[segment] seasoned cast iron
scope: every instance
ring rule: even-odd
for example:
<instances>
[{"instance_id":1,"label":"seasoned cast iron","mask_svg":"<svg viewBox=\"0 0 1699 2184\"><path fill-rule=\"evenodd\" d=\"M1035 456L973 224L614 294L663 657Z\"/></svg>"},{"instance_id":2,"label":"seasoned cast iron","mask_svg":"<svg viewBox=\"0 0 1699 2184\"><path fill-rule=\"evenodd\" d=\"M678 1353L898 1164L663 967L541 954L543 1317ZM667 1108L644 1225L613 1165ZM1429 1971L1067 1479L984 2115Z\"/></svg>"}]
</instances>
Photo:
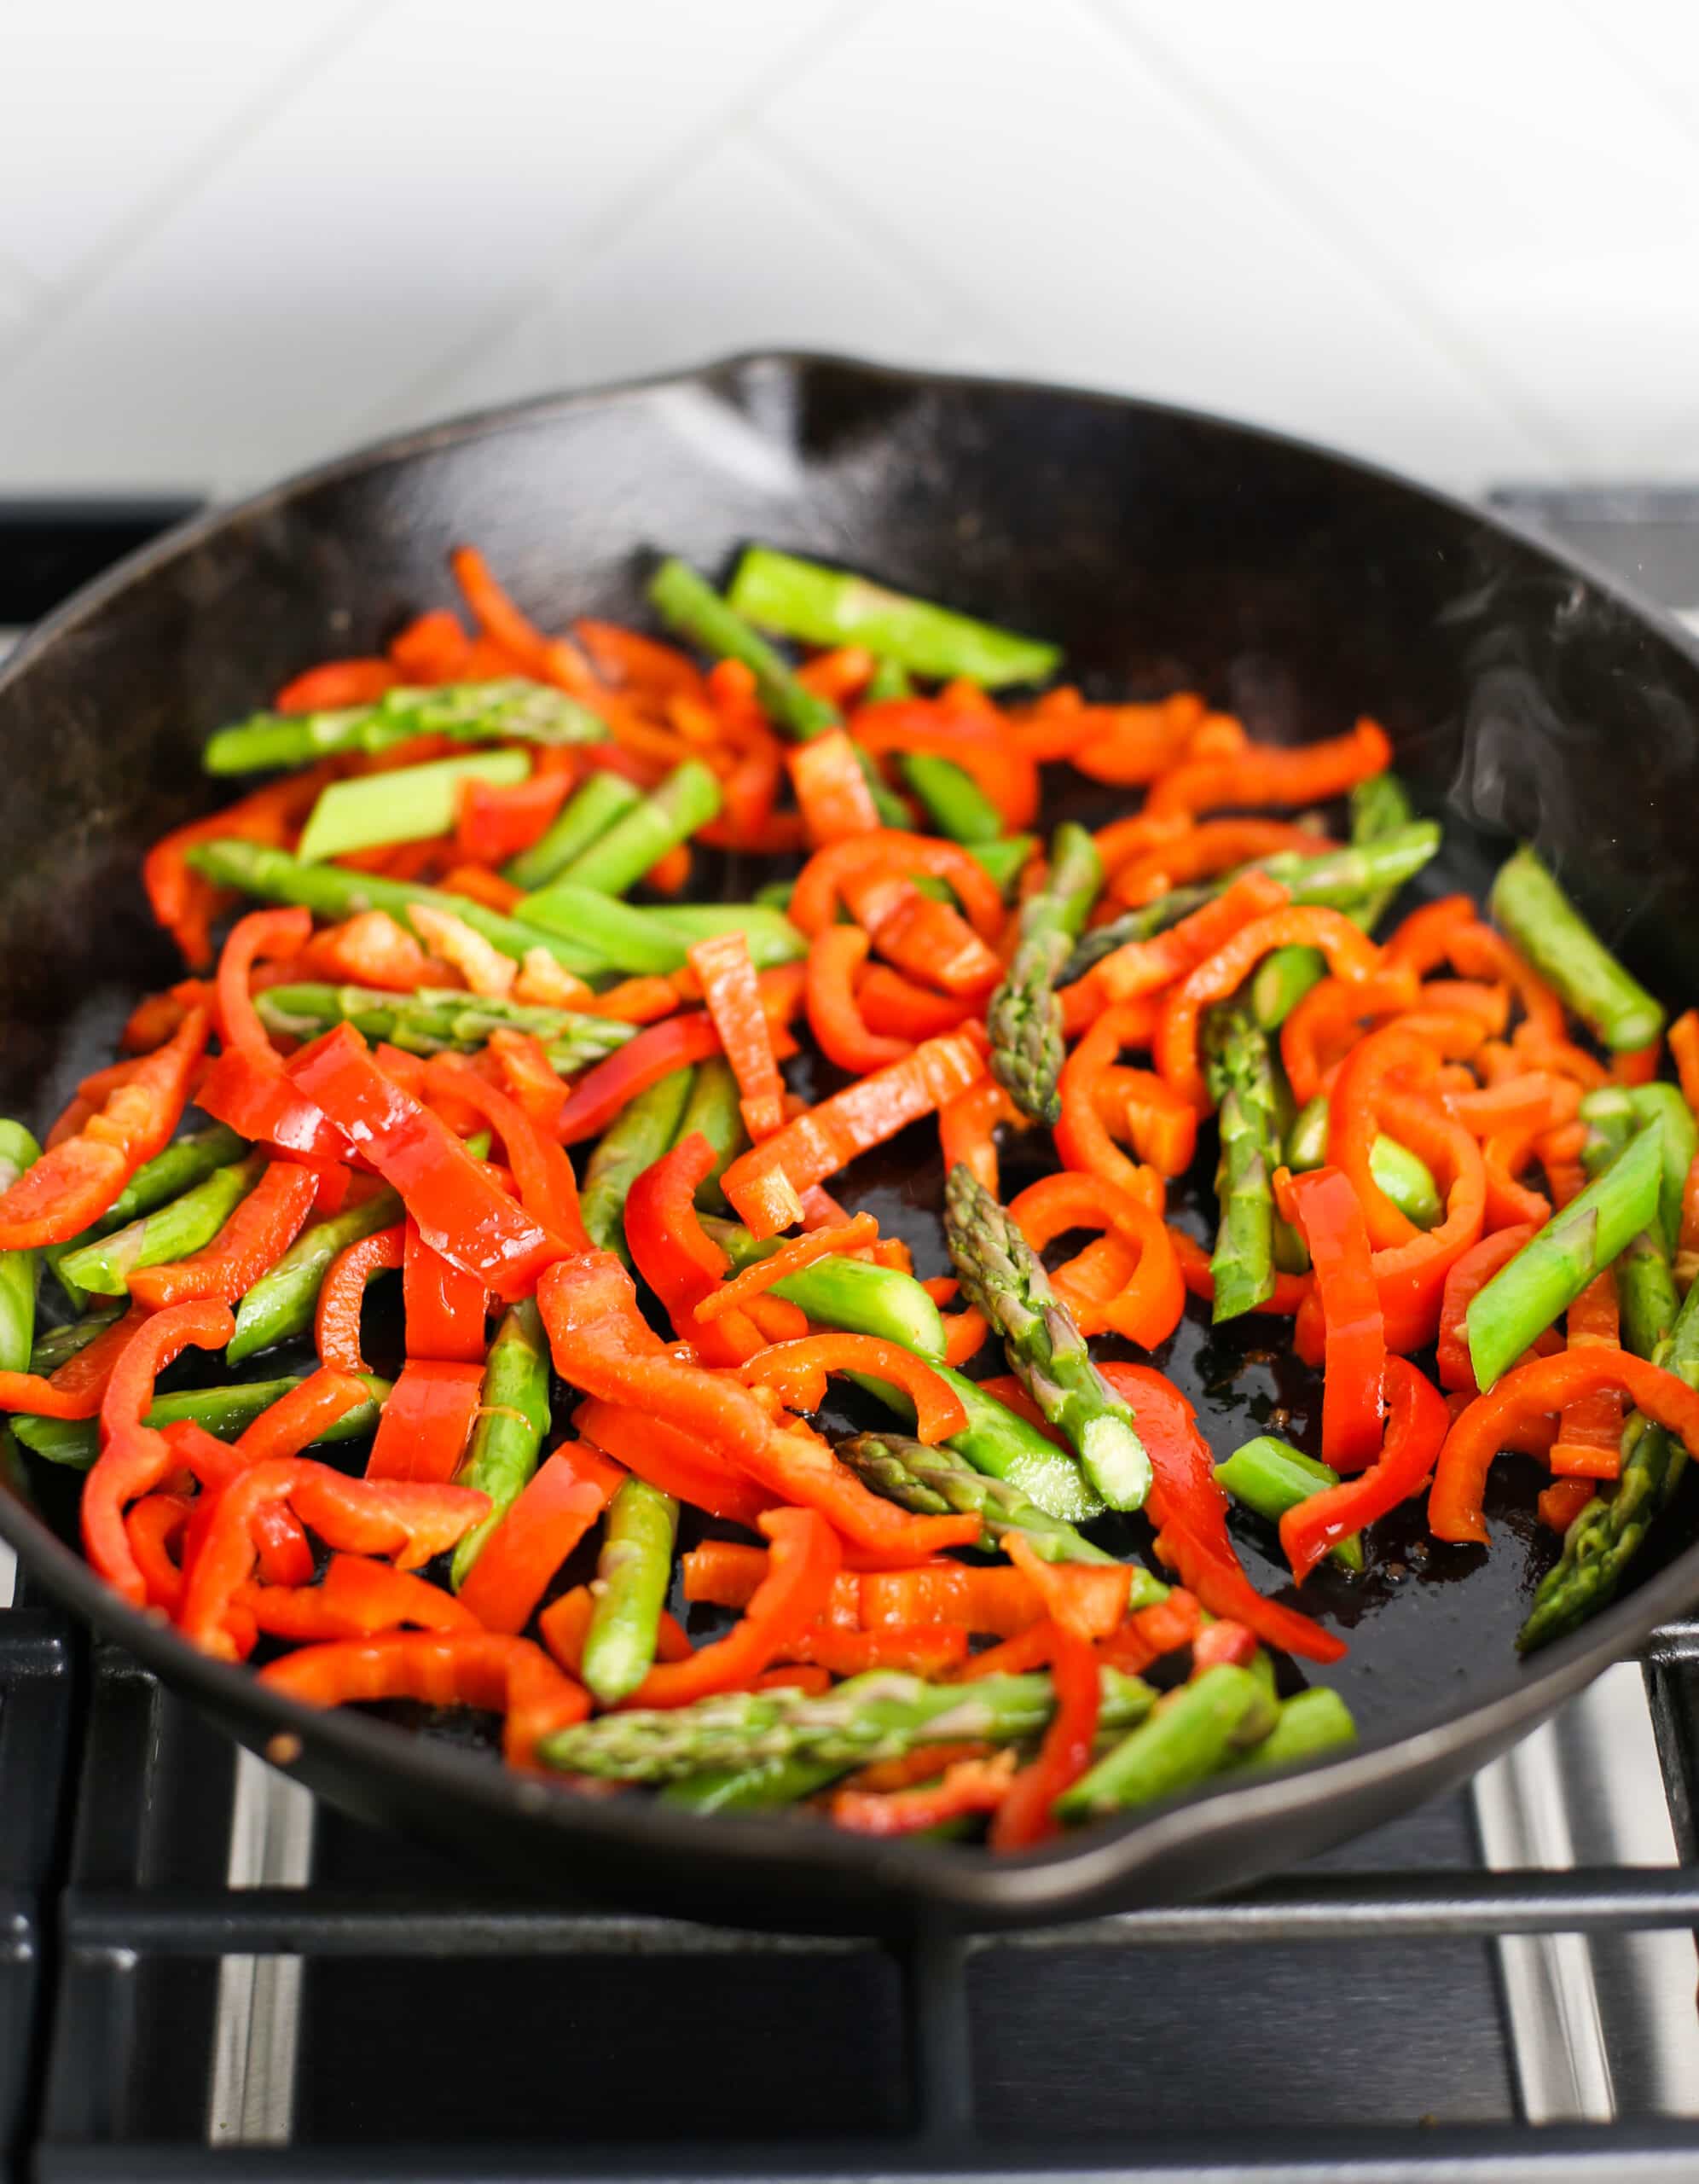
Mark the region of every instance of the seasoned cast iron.
<instances>
[{"instance_id":1,"label":"seasoned cast iron","mask_svg":"<svg viewBox=\"0 0 1699 2184\"><path fill-rule=\"evenodd\" d=\"M448 551L475 540L527 609L552 626L581 613L641 619L645 564L658 549L718 573L751 537L841 562L1064 645L1070 673L1105 694L1197 687L1264 738L1300 741L1379 717L1424 810L1447 819L1442 884L1480 890L1510 834L1531 834L1642 978L1679 1006L1699 992L1699 873L1692 857L1699 653L1613 585L1476 511L1305 446L1157 406L1016 385L917 376L834 360L771 356L483 417L386 444L176 531L75 598L1 671L0 1107L42 1124L110 1045L135 993L176 975L136 882L141 853L163 829L225 796L198 771L203 739L318 658L379 648L404 617L449 600ZM699 1821L634 1798L584 1801L507 1774L486 1757L357 1714L309 1715L120 1606L76 1554L73 1497L32 1464L46 1517L0 1494L0 1527L34 1576L252 1745L283 1753L315 1791L536 1885L602 1894L702 1918L810 1929L891 1927L925 1916L992 1926L1099 1912L1238 1885L1370 1827L1463 1777L1699 1593L1695 1496L1679 1500L1632 1593L1573 1640L1521 1664L1511 1640L1551 1543L1531 1522L1534 1467L1507 1457L1495 1468L1492 1553L1429 1544L1417 1503L1389 1525L1369 1575L1354 1588L1324 1568L1305 1598L1348 1629L1353 1650L1337 1672L1365 1734L1354 1753L1302 1775L1227 1789L1008 1862L950 1845L864 1843L794 1819ZM1279 1325L1244 1322L1214 1339L1197 1308L1157 1361L1186 1388L1221 1449L1301 1392L1279 1358ZM938 1270L936 1135L919 1129L846 1189L924 1240L923 1273ZM1281 1579L1250 1528L1245 1558L1265 1589ZM1118 802L1108 790L1087 800L1099 820Z\"/></svg>"}]
</instances>

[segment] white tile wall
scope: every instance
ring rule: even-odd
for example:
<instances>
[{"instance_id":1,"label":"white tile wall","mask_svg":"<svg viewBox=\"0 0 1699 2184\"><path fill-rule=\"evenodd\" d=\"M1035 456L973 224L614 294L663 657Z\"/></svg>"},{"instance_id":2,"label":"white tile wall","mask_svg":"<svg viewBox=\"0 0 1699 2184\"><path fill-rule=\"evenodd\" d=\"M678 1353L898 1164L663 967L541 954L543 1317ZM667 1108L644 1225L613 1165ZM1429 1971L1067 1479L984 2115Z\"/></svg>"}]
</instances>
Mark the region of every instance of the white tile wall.
<instances>
[{"instance_id":1,"label":"white tile wall","mask_svg":"<svg viewBox=\"0 0 1699 2184\"><path fill-rule=\"evenodd\" d=\"M478 404L777 341L1109 386L1246 415L1467 488L1490 478L1699 474L1699 8L1693 0L14 0L0 23L0 491L161 486L232 491L389 428Z\"/></svg>"}]
</instances>

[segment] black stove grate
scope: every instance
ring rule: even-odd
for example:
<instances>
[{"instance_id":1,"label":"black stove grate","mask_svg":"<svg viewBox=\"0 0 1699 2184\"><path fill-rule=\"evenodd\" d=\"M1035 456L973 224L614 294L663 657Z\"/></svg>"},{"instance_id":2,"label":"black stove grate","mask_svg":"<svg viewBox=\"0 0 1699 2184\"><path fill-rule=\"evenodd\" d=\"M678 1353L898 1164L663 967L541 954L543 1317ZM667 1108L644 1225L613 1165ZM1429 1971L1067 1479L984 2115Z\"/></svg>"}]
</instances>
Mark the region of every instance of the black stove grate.
<instances>
[{"instance_id":1,"label":"black stove grate","mask_svg":"<svg viewBox=\"0 0 1699 2184\"><path fill-rule=\"evenodd\" d=\"M1699 2175L1699 2123L1621 2106L1612 2125L1533 2127L1522 2118L1499 1944L1507 1934L1624 1934L1699 1926L1699 1623L1661 1633L1645 1668L1681 1866L1487 1872L1467 1795L1421 1808L1377 1834L1243 1897L1026 1936L884 1946L755 1937L497 1893L430 1854L319 1808L186 1710L125 1654L84 1641L28 1596L0 1618L0 2158L43 2180L1049 2176L1303 2184L1619 2184ZM0 508L0 623L26 621L49 604L57 571L82 576L148 532L150 512L109 512L32 509L15 531ZM1517 501L1632 571L1600 523L1655 537L1662 597L1699 602L1699 502L1538 504Z\"/></svg>"}]
</instances>

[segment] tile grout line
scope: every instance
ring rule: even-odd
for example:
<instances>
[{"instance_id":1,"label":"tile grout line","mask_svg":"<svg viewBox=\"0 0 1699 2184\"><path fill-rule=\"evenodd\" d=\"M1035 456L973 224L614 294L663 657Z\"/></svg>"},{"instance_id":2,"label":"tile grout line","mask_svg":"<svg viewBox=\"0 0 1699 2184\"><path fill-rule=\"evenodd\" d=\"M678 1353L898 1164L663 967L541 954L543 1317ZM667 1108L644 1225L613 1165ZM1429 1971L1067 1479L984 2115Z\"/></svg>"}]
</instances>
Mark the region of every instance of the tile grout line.
<instances>
[{"instance_id":1,"label":"tile grout line","mask_svg":"<svg viewBox=\"0 0 1699 2184\"><path fill-rule=\"evenodd\" d=\"M635 183L583 239L572 274L531 290L487 314L481 327L382 404L362 410L351 429L351 444L365 434L389 429L397 414L404 419L447 386L484 351L511 336L594 263L621 233L689 173L718 138L742 131L753 113L782 91L802 69L828 53L861 9L863 0L840 0L826 20L685 138L672 154Z\"/></svg>"},{"instance_id":2,"label":"tile grout line","mask_svg":"<svg viewBox=\"0 0 1699 2184\"><path fill-rule=\"evenodd\" d=\"M1152 79L1212 132L1262 185L1272 190L1329 250L1403 317L1414 332L1461 370L1547 457L1571 472L1586 468L1586 459L1559 422L1505 380L1499 369L1426 301L1395 276L1349 223L1328 218L1311 187L1294 172L1263 138L1252 136L1242 118L1175 61L1167 49L1126 20L1110 0L1081 0L1104 27L1145 64Z\"/></svg>"},{"instance_id":3,"label":"tile grout line","mask_svg":"<svg viewBox=\"0 0 1699 2184\"><path fill-rule=\"evenodd\" d=\"M8 375L129 256L182 206L188 202L211 181L241 142L281 112L335 55L389 9L393 0L345 0L345 10L332 30L298 57L243 106L188 169L156 191L131 219L92 251L78 273L61 288L48 288L43 305L26 323L24 337L0 356L0 388Z\"/></svg>"}]
</instances>

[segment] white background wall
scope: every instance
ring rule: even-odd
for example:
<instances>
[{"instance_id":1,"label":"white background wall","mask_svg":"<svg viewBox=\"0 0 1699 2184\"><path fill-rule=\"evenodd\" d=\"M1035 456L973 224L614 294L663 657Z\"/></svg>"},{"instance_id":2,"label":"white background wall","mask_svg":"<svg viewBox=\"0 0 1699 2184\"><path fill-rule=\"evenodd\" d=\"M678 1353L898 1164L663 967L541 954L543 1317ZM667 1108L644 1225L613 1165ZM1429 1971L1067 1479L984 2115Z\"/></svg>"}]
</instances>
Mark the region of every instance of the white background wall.
<instances>
[{"instance_id":1,"label":"white background wall","mask_svg":"<svg viewBox=\"0 0 1699 2184\"><path fill-rule=\"evenodd\" d=\"M0 0L0 492L113 486L238 489L405 422L772 341L1064 379L1164 396L1300 431L1465 489L1491 479L1699 476L1699 0Z\"/></svg>"}]
</instances>

